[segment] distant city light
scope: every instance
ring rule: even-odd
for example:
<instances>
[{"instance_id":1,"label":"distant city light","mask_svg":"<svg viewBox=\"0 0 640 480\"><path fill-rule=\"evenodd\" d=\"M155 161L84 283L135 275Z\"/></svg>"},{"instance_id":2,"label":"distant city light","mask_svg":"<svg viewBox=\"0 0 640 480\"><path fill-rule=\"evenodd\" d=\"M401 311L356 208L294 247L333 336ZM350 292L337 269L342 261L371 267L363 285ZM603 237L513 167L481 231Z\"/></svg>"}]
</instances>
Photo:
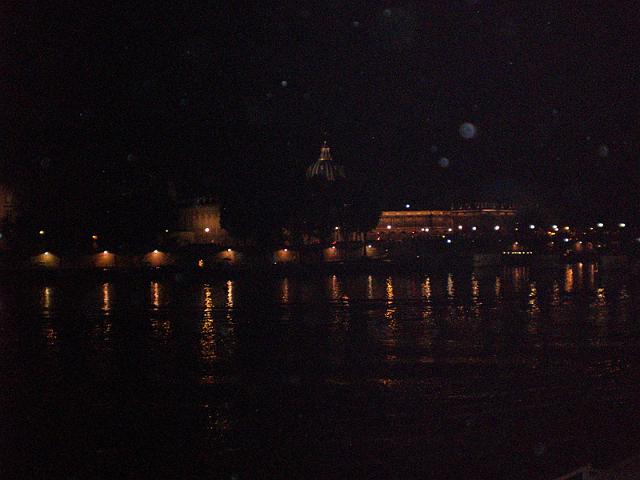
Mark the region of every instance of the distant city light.
<instances>
[{"instance_id":1,"label":"distant city light","mask_svg":"<svg viewBox=\"0 0 640 480\"><path fill-rule=\"evenodd\" d=\"M458 230L462 230L463 228L462 224L461 226L460 224L458 227Z\"/></svg>"},{"instance_id":2,"label":"distant city light","mask_svg":"<svg viewBox=\"0 0 640 480\"><path fill-rule=\"evenodd\" d=\"M337 226L333 228L336 230L339 230L339 227Z\"/></svg>"},{"instance_id":3,"label":"distant city light","mask_svg":"<svg viewBox=\"0 0 640 480\"><path fill-rule=\"evenodd\" d=\"M529 229L533 229L531 230L535 229L535 225L534 224L530 224L529 227Z\"/></svg>"},{"instance_id":4,"label":"distant city light","mask_svg":"<svg viewBox=\"0 0 640 480\"><path fill-rule=\"evenodd\" d=\"M565 231L569 231L570 229L570 227L569 226L565 226L564 229Z\"/></svg>"},{"instance_id":5,"label":"distant city light","mask_svg":"<svg viewBox=\"0 0 640 480\"><path fill-rule=\"evenodd\" d=\"M168 233L170 231L167 229L165 229L165 233Z\"/></svg>"},{"instance_id":6,"label":"distant city light","mask_svg":"<svg viewBox=\"0 0 640 480\"><path fill-rule=\"evenodd\" d=\"M94 240L97 240L98 238L98 236L94 234L91 238Z\"/></svg>"},{"instance_id":7,"label":"distant city light","mask_svg":"<svg viewBox=\"0 0 640 480\"><path fill-rule=\"evenodd\" d=\"M372 246L373 245L369 244L368 243L367 248L372 248Z\"/></svg>"},{"instance_id":8,"label":"distant city light","mask_svg":"<svg viewBox=\"0 0 640 480\"><path fill-rule=\"evenodd\" d=\"M626 224L624 223L620 223L617 225L621 228L625 228L626 226Z\"/></svg>"},{"instance_id":9,"label":"distant city light","mask_svg":"<svg viewBox=\"0 0 640 480\"><path fill-rule=\"evenodd\" d=\"M38 235L44 235L45 233L45 231L44 230L40 230L38 233L40 234Z\"/></svg>"},{"instance_id":10,"label":"distant city light","mask_svg":"<svg viewBox=\"0 0 640 480\"><path fill-rule=\"evenodd\" d=\"M568 238L564 238L563 240L565 243L570 241L569 240Z\"/></svg>"},{"instance_id":11,"label":"distant city light","mask_svg":"<svg viewBox=\"0 0 640 480\"><path fill-rule=\"evenodd\" d=\"M50 254L47 250L46 252L45 250L44 255L49 255Z\"/></svg>"},{"instance_id":12,"label":"distant city light","mask_svg":"<svg viewBox=\"0 0 640 480\"><path fill-rule=\"evenodd\" d=\"M427 228L429 227L425 228L425 232L429 232L429 228Z\"/></svg>"},{"instance_id":13,"label":"distant city light","mask_svg":"<svg viewBox=\"0 0 640 480\"><path fill-rule=\"evenodd\" d=\"M210 232L210 228L208 227L207 227L204 229L205 233L209 233Z\"/></svg>"},{"instance_id":14,"label":"distant city light","mask_svg":"<svg viewBox=\"0 0 640 480\"><path fill-rule=\"evenodd\" d=\"M159 250L155 249L156 250L153 250L154 255L155 254L159 253Z\"/></svg>"},{"instance_id":15,"label":"distant city light","mask_svg":"<svg viewBox=\"0 0 640 480\"><path fill-rule=\"evenodd\" d=\"M475 227L474 225L472 228L472 231L476 231L477 229L476 225Z\"/></svg>"},{"instance_id":16,"label":"distant city light","mask_svg":"<svg viewBox=\"0 0 640 480\"><path fill-rule=\"evenodd\" d=\"M386 229L387 227L387 229L391 229L391 225L387 225Z\"/></svg>"},{"instance_id":17,"label":"distant city light","mask_svg":"<svg viewBox=\"0 0 640 480\"><path fill-rule=\"evenodd\" d=\"M232 252L232 250L233 249L229 248L228 247L227 252Z\"/></svg>"},{"instance_id":18,"label":"distant city light","mask_svg":"<svg viewBox=\"0 0 640 480\"><path fill-rule=\"evenodd\" d=\"M284 252L288 252L288 249L286 248L283 249Z\"/></svg>"},{"instance_id":19,"label":"distant city light","mask_svg":"<svg viewBox=\"0 0 640 480\"><path fill-rule=\"evenodd\" d=\"M410 208L410 204L407 203L405 206L405 208L408 208L406 209Z\"/></svg>"},{"instance_id":20,"label":"distant city light","mask_svg":"<svg viewBox=\"0 0 640 480\"><path fill-rule=\"evenodd\" d=\"M552 229L557 232L559 228L558 227L558 226L554 224L553 226L552 224Z\"/></svg>"},{"instance_id":21,"label":"distant city light","mask_svg":"<svg viewBox=\"0 0 640 480\"><path fill-rule=\"evenodd\" d=\"M500 230L500 226L499 225L495 225L497 226L494 226L494 230L496 231Z\"/></svg>"},{"instance_id":22,"label":"distant city light","mask_svg":"<svg viewBox=\"0 0 640 480\"><path fill-rule=\"evenodd\" d=\"M451 239L447 239L446 242L446 243L451 244L452 242L452 240Z\"/></svg>"},{"instance_id":23,"label":"distant city light","mask_svg":"<svg viewBox=\"0 0 640 480\"><path fill-rule=\"evenodd\" d=\"M104 255L107 255L108 253L107 249L106 251L105 249L103 252Z\"/></svg>"},{"instance_id":24,"label":"distant city light","mask_svg":"<svg viewBox=\"0 0 640 480\"><path fill-rule=\"evenodd\" d=\"M599 228L603 228L604 226L604 224L600 222L595 225Z\"/></svg>"},{"instance_id":25,"label":"distant city light","mask_svg":"<svg viewBox=\"0 0 640 480\"><path fill-rule=\"evenodd\" d=\"M448 228L448 232L452 232L454 230L452 228Z\"/></svg>"}]
</instances>

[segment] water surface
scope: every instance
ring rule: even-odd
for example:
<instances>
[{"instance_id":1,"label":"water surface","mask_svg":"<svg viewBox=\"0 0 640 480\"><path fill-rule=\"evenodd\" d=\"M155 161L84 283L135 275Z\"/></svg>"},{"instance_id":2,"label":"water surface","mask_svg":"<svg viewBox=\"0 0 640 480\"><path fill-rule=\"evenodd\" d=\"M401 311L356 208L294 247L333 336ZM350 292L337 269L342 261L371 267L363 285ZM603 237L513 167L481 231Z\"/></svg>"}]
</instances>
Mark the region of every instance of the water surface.
<instances>
[{"instance_id":1,"label":"water surface","mask_svg":"<svg viewBox=\"0 0 640 480\"><path fill-rule=\"evenodd\" d=\"M447 273L419 274L212 278L151 278L27 280L5 279L0 285L0 375L2 478L552 478L584 463L606 464L636 450L640 436L640 365L638 304L640 284L636 278L580 263L551 271L519 267Z\"/></svg>"}]
</instances>

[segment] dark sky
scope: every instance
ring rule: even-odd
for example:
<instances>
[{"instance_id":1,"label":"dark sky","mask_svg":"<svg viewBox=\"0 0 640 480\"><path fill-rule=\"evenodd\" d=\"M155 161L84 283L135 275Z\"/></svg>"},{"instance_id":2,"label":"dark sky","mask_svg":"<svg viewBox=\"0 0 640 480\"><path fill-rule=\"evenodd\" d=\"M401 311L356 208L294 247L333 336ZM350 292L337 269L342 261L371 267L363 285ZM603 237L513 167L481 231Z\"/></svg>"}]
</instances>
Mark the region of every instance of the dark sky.
<instances>
[{"instance_id":1,"label":"dark sky","mask_svg":"<svg viewBox=\"0 0 640 480\"><path fill-rule=\"evenodd\" d=\"M82 189L86 178L113 183L133 164L156 175L174 177L183 195L221 187L256 172L265 177L304 176L304 168L317 158L325 131L335 159L344 164L351 177L368 183L387 204L433 205L454 200L536 200L545 205L561 205L569 215L636 212L639 163L637 73L640 61L632 39L638 3L617 1L587 2L555 1L503 2L476 0L437 2L260 2L248 8L245 2L138 2L137 7L89 0L78 2L23 1L4 6L2 79L3 105L3 175L27 181L36 169L55 172L65 188ZM459 131L465 121L477 127L475 138L464 139ZM253 188L237 181L233 188Z\"/></svg>"}]
</instances>

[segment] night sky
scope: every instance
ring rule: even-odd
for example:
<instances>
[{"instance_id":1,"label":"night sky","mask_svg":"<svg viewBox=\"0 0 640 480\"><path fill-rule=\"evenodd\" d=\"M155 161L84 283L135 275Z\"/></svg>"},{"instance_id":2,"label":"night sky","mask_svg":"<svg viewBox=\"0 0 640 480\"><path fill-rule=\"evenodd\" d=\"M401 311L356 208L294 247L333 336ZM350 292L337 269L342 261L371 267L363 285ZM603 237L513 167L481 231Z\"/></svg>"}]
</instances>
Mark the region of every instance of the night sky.
<instances>
[{"instance_id":1,"label":"night sky","mask_svg":"<svg viewBox=\"0 0 640 480\"><path fill-rule=\"evenodd\" d=\"M257 188L250 178L274 179L304 178L304 169L317 158L325 134L335 157L354 181L365 183L387 208L399 205L435 206L457 201L510 201L536 203L574 217L636 215L639 163L637 74L639 58L633 44L636 2L569 2L565 1L499 2L476 0L445 2L260 2L246 8L231 2L139 2L135 7L91 0L80 2L23 1L2 7L3 81L2 175L28 188L33 175L46 175L61 194L89 195L96 184L119 183L131 168L175 182L181 196ZM460 128L465 121L477 127L474 138L463 138Z\"/></svg>"}]
</instances>

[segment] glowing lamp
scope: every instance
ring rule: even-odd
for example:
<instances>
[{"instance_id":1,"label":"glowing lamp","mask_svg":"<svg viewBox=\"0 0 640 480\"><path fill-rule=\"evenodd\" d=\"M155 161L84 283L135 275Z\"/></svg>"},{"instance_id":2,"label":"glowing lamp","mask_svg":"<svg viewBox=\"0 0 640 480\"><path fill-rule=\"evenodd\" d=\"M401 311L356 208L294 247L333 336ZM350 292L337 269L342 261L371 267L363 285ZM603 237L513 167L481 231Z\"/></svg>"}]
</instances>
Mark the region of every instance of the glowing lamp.
<instances>
[{"instance_id":1,"label":"glowing lamp","mask_svg":"<svg viewBox=\"0 0 640 480\"><path fill-rule=\"evenodd\" d=\"M154 254L158 254L159 252L160 251L156 249L154 250L153 251Z\"/></svg>"},{"instance_id":2,"label":"glowing lamp","mask_svg":"<svg viewBox=\"0 0 640 480\"><path fill-rule=\"evenodd\" d=\"M232 252L232 250L233 249L229 248L228 247L227 252Z\"/></svg>"},{"instance_id":3,"label":"glowing lamp","mask_svg":"<svg viewBox=\"0 0 640 480\"><path fill-rule=\"evenodd\" d=\"M410 204L407 203L405 206L405 208L409 209L410 208Z\"/></svg>"},{"instance_id":4,"label":"glowing lamp","mask_svg":"<svg viewBox=\"0 0 640 480\"><path fill-rule=\"evenodd\" d=\"M106 251L105 249L103 252L104 255L107 255L108 253L107 249Z\"/></svg>"},{"instance_id":5,"label":"glowing lamp","mask_svg":"<svg viewBox=\"0 0 640 480\"><path fill-rule=\"evenodd\" d=\"M204 229L205 233L209 233L210 232L210 228L208 227L207 227Z\"/></svg>"},{"instance_id":6,"label":"glowing lamp","mask_svg":"<svg viewBox=\"0 0 640 480\"><path fill-rule=\"evenodd\" d=\"M391 229L392 228L391 225L387 225L386 227L387 229Z\"/></svg>"},{"instance_id":7,"label":"glowing lamp","mask_svg":"<svg viewBox=\"0 0 640 480\"><path fill-rule=\"evenodd\" d=\"M495 225L497 226L494 226L494 230L496 231L500 230L500 226L499 225Z\"/></svg>"}]
</instances>

